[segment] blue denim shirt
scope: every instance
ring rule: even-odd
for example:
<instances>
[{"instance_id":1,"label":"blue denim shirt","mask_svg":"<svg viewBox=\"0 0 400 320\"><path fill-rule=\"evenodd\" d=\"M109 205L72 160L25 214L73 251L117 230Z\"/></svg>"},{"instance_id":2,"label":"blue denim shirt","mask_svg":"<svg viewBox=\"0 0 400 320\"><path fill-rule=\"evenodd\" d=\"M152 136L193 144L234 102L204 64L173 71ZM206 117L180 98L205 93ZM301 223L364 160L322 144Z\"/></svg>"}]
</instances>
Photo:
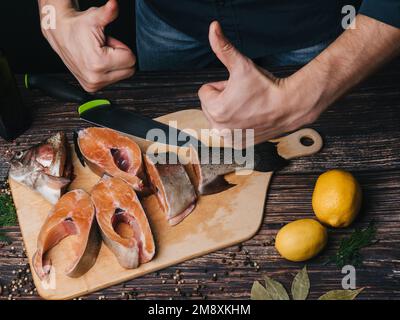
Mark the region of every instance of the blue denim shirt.
<instances>
[{"instance_id":1,"label":"blue denim shirt","mask_svg":"<svg viewBox=\"0 0 400 320\"><path fill-rule=\"evenodd\" d=\"M359 12L365 15L373 18L393 26L400 28L400 0L363 0L362 4Z\"/></svg>"},{"instance_id":2,"label":"blue denim shirt","mask_svg":"<svg viewBox=\"0 0 400 320\"><path fill-rule=\"evenodd\" d=\"M176 0L172 1L164 0L145 0L162 19L179 30L205 43L209 40L207 38L209 24L214 20L219 20L226 34L243 53L252 58L257 58L272 54L308 47L336 37L343 31L342 22L343 17L342 8L346 5L353 5L357 10L361 7L362 13L390 24L400 27L400 0L283 0Z\"/></svg>"}]
</instances>

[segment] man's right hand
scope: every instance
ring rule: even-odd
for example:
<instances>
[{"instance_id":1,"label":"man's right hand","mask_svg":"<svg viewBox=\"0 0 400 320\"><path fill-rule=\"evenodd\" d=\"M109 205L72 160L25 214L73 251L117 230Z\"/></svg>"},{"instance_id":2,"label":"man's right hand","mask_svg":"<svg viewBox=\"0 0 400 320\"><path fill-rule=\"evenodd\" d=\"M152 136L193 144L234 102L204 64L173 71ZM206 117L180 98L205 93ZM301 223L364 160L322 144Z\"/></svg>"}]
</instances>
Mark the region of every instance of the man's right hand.
<instances>
[{"instance_id":1,"label":"man's right hand","mask_svg":"<svg viewBox=\"0 0 400 320\"><path fill-rule=\"evenodd\" d=\"M136 59L129 47L116 39L105 35L104 28L118 17L118 4L116 0L109 0L104 6L97 8L91 8L86 11L80 12L75 10L72 6L71 1L61 0L39 0L39 6L48 5L54 5L56 9L56 15L57 21L55 30L42 30L44 35L52 47L58 54L68 68L78 80L84 89L89 92L94 92L108 85L130 77L134 74Z\"/></svg>"}]
</instances>

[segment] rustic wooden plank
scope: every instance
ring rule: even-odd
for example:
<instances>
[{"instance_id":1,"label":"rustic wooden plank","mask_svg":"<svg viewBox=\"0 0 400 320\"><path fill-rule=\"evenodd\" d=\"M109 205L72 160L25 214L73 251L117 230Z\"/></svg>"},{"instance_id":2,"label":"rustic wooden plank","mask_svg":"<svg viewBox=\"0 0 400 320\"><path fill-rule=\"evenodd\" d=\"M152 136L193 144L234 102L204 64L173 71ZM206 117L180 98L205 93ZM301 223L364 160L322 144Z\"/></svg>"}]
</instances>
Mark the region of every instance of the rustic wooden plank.
<instances>
[{"instance_id":1,"label":"rustic wooden plank","mask_svg":"<svg viewBox=\"0 0 400 320\"><path fill-rule=\"evenodd\" d=\"M362 251L366 259L364 266L357 268L357 286L366 288L359 299L400 299L400 293L400 125L400 89L398 85L400 78L400 59L389 65L338 102L312 126L324 135L325 147L321 153L310 159L295 159L289 167L274 176L267 199L264 223L257 236L245 243L241 252L235 247L216 252L108 289L84 298L93 299L105 295L110 299L126 298L121 296L121 292L136 292L131 298L148 299L188 298L202 299L204 295L211 299L231 298L235 299L248 298L252 282L261 279L265 273L279 280L288 288L295 274L304 264L290 263L280 258L273 246L273 240L281 225L299 218L312 217L311 196L314 183L319 174L325 170L338 167L347 169L355 173L363 188L365 201L362 211L354 226L358 227L365 226L373 219L376 223L379 243ZM194 72L179 72L171 74L161 72L140 73L132 79L115 85L100 93L124 108L135 110L152 117L187 108L199 107L197 89L205 82L220 80L226 78L226 72L221 70ZM75 105L60 103L39 93L22 90L24 99L34 110L34 122L31 128L14 143L0 142L0 181L6 177L8 167L6 162L8 149L21 150L40 141L55 130L67 130L71 139L71 131L87 125L77 118ZM350 234L352 228L329 231L329 245L323 254L307 263L311 280L311 298L316 298L326 291L340 288L341 274L337 267L323 264L329 256L335 252L341 239ZM0 249L0 280L6 284L15 278L13 270L24 267L27 262L22 252L23 246L18 226L7 229L13 243ZM185 283L176 285L172 277L179 268ZM245 249L253 263L257 262L261 269L257 272L254 266L246 264ZM292 68L275 72L279 77L292 73ZM29 299L38 297L24 294L20 298ZM192 289L201 284L200 295ZM70 76L61 76L75 84ZM179 286L185 297L175 290ZM217 280L212 279L215 272Z\"/></svg>"},{"instance_id":2,"label":"rustic wooden plank","mask_svg":"<svg viewBox=\"0 0 400 320\"><path fill-rule=\"evenodd\" d=\"M174 291L176 286L170 277L177 269L181 269L186 283L180 286L184 292L190 292L196 284L196 279L207 286L203 291L211 298L247 298L252 281L260 279L262 274L266 273L282 281L288 287L294 274L301 268L302 264L289 263L281 259L271 245L262 245L267 241L272 240L281 224L303 217L312 217L311 209L309 201L304 201L297 193L302 190L301 195L311 193L316 175L277 175L270 191L267 203L265 220L262 228L257 236L245 243L243 248L248 251L252 260L260 265L260 271L256 272L254 267L242 265L246 256L243 251L238 253L236 247L208 255L162 271L159 275L155 273L129 282L125 287L116 286L88 298L94 298L104 294L111 298L117 298L122 291L135 290L138 294L137 298L167 298L171 295L176 298L180 297ZM398 271L400 252L400 232L394 223L398 221L400 215L399 204L400 194L399 181L400 171L390 172L397 182L387 187L387 176L383 177L375 173L364 173L359 177L360 181L368 195L368 202L383 201L384 195L379 193L380 190L390 191L395 202L386 210L369 209L362 212L356 226L365 226L371 218L377 221L379 244L364 250L364 255L368 257L364 267L358 269L359 285L368 287L361 298L399 298L398 285L400 281ZM331 265L325 266L321 265L336 249L341 238L349 234L350 230L336 230L330 232L330 244L325 253L318 258L311 261L308 265L312 282L312 297L317 297L325 291L339 287L341 276L340 270ZM8 274L8 279L12 279L11 273L14 268L14 263L20 263L16 253L8 253L4 247L0 258L2 275ZM239 264L232 273L230 262ZM212 273L218 273L218 281L212 280ZM19 244L20 236L15 232L16 241L13 245ZM170 278L164 286L161 277ZM230 253L236 253L235 260L231 258ZM223 292L219 290L221 286L225 288ZM229 275L223 274L228 269ZM208 272L203 272L206 267ZM16 232L17 228L11 228ZM371 198L375 193L376 197Z\"/></svg>"}]
</instances>

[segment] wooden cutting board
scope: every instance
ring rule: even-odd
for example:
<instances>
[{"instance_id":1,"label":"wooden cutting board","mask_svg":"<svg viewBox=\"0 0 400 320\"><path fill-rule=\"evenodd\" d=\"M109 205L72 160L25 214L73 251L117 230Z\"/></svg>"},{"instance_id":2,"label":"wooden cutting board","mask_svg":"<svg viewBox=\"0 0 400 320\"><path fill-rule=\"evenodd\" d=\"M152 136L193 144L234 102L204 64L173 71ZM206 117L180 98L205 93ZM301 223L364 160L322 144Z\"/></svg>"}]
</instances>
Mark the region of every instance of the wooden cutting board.
<instances>
[{"instance_id":1,"label":"wooden cutting board","mask_svg":"<svg viewBox=\"0 0 400 320\"><path fill-rule=\"evenodd\" d=\"M262 173L254 172L249 175L230 174L226 179L237 186L222 193L201 197L194 212L180 224L174 227L169 226L159 208L155 196L150 196L143 201L143 205L148 215L156 243L157 253L152 261L133 270L126 270L119 266L116 259L107 247L103 243L95 266L81 278L73 279L64 275L70 251L70 243L68 237L48 253L54 267L52 271L49 283L42 283L33 271L33 278L39 294L46 299L70 299L162 269L182 262L247 240L256 234L263 220L264 204L272 173ZM30 262L35 251L37 238L41 227L52 206L37 193L10 179L10 184L27 253ZM318 133L311 129L303 129L279 140L278 152L287 159L315 154L322 148L322 140ZM197 130L208 127L207 121L200 110L185 110L156 119L163 122L177 121L177 126L181 129L189 128ZM82 167L75 154L73 160L76 177L69 189L81 188L89 192L99 179L86 167ZM304 136L315 142L310 146L303 146L301 140ZM146 144L143 140L137 139L142 148L146 148Z\"/></svg>"}]
</instances>

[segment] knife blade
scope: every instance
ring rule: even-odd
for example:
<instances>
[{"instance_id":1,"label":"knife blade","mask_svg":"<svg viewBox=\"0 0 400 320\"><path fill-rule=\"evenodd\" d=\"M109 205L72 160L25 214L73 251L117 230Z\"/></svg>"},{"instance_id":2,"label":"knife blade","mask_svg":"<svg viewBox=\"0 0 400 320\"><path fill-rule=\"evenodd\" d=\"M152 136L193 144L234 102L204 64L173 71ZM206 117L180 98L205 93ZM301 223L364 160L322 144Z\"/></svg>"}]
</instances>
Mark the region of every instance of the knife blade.
<instances>
[{"instance_id":1,"label":"knife blade","mask_svg":"<svg viewBox=\"0 0 400 320\"><path fill-rule=\"evenodd\" d=\"M64 81L47 75L29 74L25 74L25 87L29 89L38 89L48 95L61 101L79 103L78 111L80 118L89 123L103 127L106 127L120 132L156 142L180 147L192 145L197 148L204 146L201 142L191 135L183 131L173 127L144 116L139 113L123 109L113 105L109 100L95 97Z\"/></svg>"}]
</instances>

